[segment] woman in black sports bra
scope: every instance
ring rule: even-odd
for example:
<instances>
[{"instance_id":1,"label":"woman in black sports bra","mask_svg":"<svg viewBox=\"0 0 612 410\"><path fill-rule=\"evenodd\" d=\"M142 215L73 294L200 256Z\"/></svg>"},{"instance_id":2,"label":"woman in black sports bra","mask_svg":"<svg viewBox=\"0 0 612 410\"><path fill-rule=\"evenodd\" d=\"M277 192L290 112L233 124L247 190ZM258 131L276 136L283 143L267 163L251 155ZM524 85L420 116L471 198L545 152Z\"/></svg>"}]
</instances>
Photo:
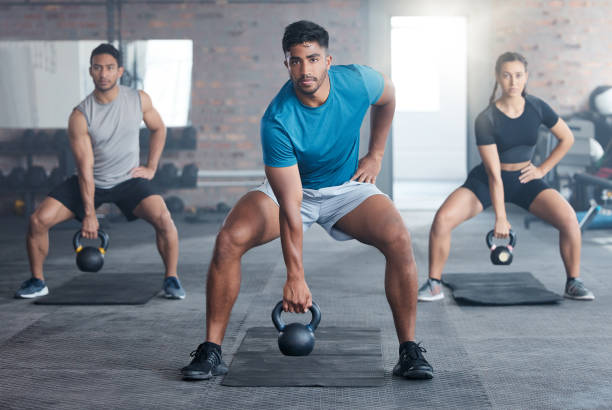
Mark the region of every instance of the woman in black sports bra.
<instances>
[{"instance_id":1,"label":"woman in black sports bra","mask_svg":"<svg viewBox=\"0 0 612 410\"><path fill-rule=\"evenodd\" d=\"M443 268L449 255L452 230L461 223L475 216L492 204L495 214L494 237L507 239L510 227L505 210L505 202L515 203L558 229L561 255L566 271L567 278L564 296L574 299L587 300L595 299L591 291L585 288L579 276L580 269L581 234L574 210L562 196L541 179L556 165L572 146L574 137L566 123L543 101L526 93L527 74L527 61L519 53L507 52L498 57L495 68L496 82L489 105L476 119L475 134L482 163L471 170L464 184L450 195L437 212L430 231L429 244L429 279L419 290L419 300L426 301L440 300L444 297L440 283ZM531 162L537 141L538 129L541 124L546 125L558 140L558 145L538 167ZM501 95L496 101L495 96L498 86L501 90Z\"/></svg>"}]
</instances>

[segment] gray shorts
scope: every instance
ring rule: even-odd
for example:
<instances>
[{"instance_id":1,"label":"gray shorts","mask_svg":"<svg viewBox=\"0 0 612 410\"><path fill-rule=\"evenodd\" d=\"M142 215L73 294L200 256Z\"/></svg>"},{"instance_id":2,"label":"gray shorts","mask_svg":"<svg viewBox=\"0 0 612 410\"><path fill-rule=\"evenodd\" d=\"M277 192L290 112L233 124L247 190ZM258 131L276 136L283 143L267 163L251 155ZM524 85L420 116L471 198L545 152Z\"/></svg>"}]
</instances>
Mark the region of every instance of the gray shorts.
<instances>
[{"instance_id":1,"label":"gray shorts","mask_svg":"<svg viewBox=\"0 0 612 410\"><path fill-rule=\"evenodd\" d=\"M304 188L301 209L301 213L304 232L315 222L322 226L328 233L333 238L340 241L353 239L352 237L333 227L337 221L360 205L367 198L374 195L382 195L387 196L373 184L353 181L349 181L339 186L335 186L318 189L310 189ZM266 179L259 187L253 189L253 191L261 191L269 197L278 205L278 202L270 185Z\"/></svg>"}]
</instances>

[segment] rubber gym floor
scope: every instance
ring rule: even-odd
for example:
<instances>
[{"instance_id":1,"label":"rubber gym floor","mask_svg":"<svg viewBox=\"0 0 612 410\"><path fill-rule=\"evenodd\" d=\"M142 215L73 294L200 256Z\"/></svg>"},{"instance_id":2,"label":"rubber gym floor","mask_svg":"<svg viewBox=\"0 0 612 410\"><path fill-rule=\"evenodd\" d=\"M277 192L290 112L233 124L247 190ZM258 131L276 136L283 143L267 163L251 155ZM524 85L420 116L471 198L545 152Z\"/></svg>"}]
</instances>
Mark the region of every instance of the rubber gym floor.
<instances>
[{"instance_id":1,"label":"rubber gym floor","mask_svg":"<svg viewBox=\"0 0 612 410\"><path fill-rule=\"evenodd\" d=\"M459 306L446 288L443 302L418 304L417 338L427 349L426 356L435 369L433 381L409 381L395 378L390 374L399 354L392 319L384 294L384 259L378 251L355 241L335 242L317 225L304 235L304 261L308 284L324 315L320 326L356 326L382 329L381 347L385 370L382 388L274 388L224 387L219 379L190 383L180 379L179 368L189 363L189 353L204 339L205 274L221 219L191 225L176 216L181 243L179 272L188 297L183 301L169 301L157 296L141 306L44 306L11 297L20 284L29 274L24 241L26 224L23 219L0 219L0 408L54 409L131 408L452 408L465 409L612 408L612 286L609 279L612 244L611 230L588 230L583 237L582 274L585 284L597 295L594 302L564 301L557 305L491 307ZM558 252L557 231L541 222L532 223L529 231L522 226L524 212L513 208L509 218L519 236L512 266L493 267L484 244L484 233L491 227L493 216L488 211L456 229L446 272L488 272L495 276L511 271L530 271L549 289L562 294L565 274ZM243 259L243 283L223 344L224 358L229 365L248 327L271 326L270 310L281 297L285 271L278 240L250 251ZM152 272L162 281L162 267L154 243L154 232L145 222L110 223L111 243L102 272ZM51 250L45 268L50 291L79 274L75 267L70 238L78 225L50 232ZM434 212L412 211L402 213L411 233L421 282L426 278L428 229Z\"/></svg>"}]
</instances>

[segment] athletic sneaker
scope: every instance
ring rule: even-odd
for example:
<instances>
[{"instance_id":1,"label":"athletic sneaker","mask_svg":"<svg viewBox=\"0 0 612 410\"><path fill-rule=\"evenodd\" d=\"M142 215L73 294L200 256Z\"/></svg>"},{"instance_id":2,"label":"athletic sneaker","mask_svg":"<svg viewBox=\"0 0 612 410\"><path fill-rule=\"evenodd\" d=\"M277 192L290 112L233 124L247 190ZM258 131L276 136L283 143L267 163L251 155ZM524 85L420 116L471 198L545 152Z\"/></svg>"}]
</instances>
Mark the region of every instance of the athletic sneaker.
<instances>
[{"instance_id":1,"label":"athletic sneaker","mask_svg":"<svg viewBox=\"0 0 612 410\"><path fill-rule=\"evenodd\" d=\"M210 342L204 342L198 346L198 348L190 353L190 357L193 357L191 363L181 369L183 379L190 380L204 380L209 379L214 376L223 375L228 372L228 368L222 359L222 355L220 346Z\"/></svg>"},{"instance_id":2,"label":"athletic sneaker","mask_svg":"<svg viewBox=\"0 0 612 410\"><path fill-rule=\"evenodd\" d=\"M583 281L579 278L573 278L566 281L565 292L564 297L577 300L594 300L594 294L584 286Z\"/></svg>"},{"instance_id":3,"label":"athletic sneaker","mask_svg":"<svg viewBox=\"0 0 612 410\"><path fill-rule=\"evenodd\" d=\"M444 294L442 288L441 282L437 280L433 280L429 277L426 282L419 288L418 293L418 301L435 301L440 300L444 298Z\"/></svg>"},{"instance_id":4,"label":"athletic sneaker","mask_svg":"<svg viewBox=\"0 0 612 410\"><path fill-rule=\"evenodd\" d=\"M178 278L174 276L171 276L164 279L163 287L164 297L171 299L184 299L186 295L185 291L182 287Z\"/></svg>"},{"instance_id":5,"label":"athletic sneaker","mask_svg":"<svg viewBox=\"0 0 612 410\"><path fill-rule=\"evenodd\" d=\"M41 296L48 295L49 291L44 281L36 278L30 278L22 283L21 287L19 289L15 294L15 298L35 298Z\"/></svg>"},{"instance_id":6,"label":"athletic sneaker","mask_svg":"<svg viewBox=\"0 0 612 410\"><path fill-rule=\"evenodd\" d=\"M398 361L393 370L393 375L411 379L433 379L433 368L424 357L423 354L426 350L421 344L410 341L400 344L400 356Z\"/></svg>"}]
</instances>

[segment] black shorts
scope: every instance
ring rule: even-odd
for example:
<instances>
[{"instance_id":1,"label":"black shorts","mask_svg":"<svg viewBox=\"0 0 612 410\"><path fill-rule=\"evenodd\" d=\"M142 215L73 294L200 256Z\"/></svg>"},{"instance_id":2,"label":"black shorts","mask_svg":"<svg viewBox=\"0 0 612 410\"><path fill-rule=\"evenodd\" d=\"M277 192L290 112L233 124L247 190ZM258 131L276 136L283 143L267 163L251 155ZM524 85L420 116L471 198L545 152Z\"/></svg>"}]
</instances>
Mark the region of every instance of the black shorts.
<instances>
[{"instance_id":1,"label":"black shorts","mask_svg":"<svg viewBox=\"0 0 612 410\"><path fill-rule=\"evenodd\" d=\"M143 178L132 178L121 183L109 189L95 188L94 201L95 208L98 208L101 204L111 202L116 204L130 222L138 218L132 213L142 200L149 196L157 194L152 185L151 181ZM76 218L81 222L84 216L84 208L77 176L73 175L62 183L54 188L49 194L49 196L59 201L75 214Z\"/></svg>"},{"instance_id":2,"label":"black shorts","mask_svg":"<svg viewBox=\"0 0 612 410\"><path fill-rule=\"evenodd\" d=\"M520 171L503 171L502 169L501 174L503 185L505 202L511 202L523 208L528 211L531 204L538 194L544 190L552 188L546 182L541 179L534 179L523 185L519 180ZM462 186L472 191L477 197L485 210L492 204L491 200L487 173L482 163L470 171L466 180Z\"/></svg>"}]
</instances>

